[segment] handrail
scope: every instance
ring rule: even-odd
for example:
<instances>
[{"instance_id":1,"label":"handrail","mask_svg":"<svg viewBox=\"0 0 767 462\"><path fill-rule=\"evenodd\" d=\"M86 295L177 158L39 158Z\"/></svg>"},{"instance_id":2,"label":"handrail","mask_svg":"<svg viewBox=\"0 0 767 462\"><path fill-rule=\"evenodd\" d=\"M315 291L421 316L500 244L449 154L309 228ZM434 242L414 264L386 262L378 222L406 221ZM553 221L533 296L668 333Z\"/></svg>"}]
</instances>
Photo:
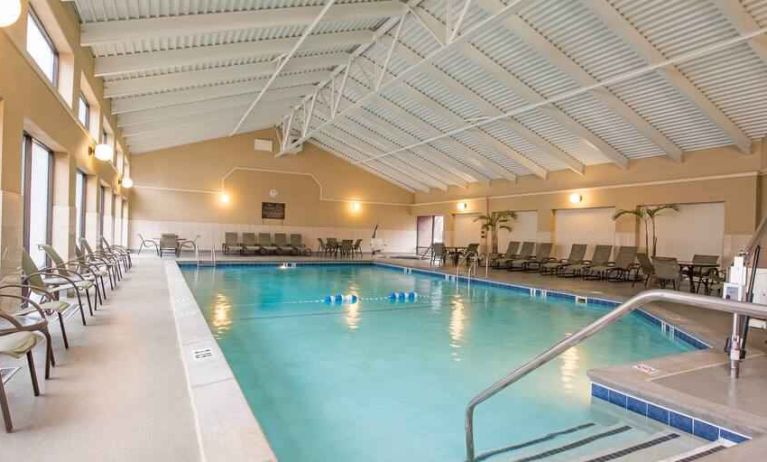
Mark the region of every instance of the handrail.
<instances>
[{"instance_id":1,"label":"handrail","mask_svg":"<svg viewBox=\"0 0 767 462\"><path fill-rule=\"evenodd\" d=\"M663 301L689 305L712 310L762 318L767 318L767 306L688 293L665 290L655 289L643 292L633 297L594 322L560 341L525 364L519 367L478 394L468 404L465 414L465 425L466 453L468 462L475 462L474 433L473 421L475 408L480 404L558 356L565 351L592 336L620 319L631 312L651 302Z\"/></svg>"}]
</instances>

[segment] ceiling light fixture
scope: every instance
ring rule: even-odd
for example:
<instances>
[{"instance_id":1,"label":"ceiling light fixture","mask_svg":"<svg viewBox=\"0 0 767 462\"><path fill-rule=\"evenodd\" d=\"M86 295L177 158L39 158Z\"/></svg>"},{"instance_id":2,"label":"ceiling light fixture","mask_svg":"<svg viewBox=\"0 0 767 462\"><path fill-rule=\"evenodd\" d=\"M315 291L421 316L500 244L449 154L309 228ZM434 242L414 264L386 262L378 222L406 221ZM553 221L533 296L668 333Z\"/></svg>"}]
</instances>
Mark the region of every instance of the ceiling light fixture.
<instances>
[{"instance_id":1,"label":"ceiling light fixture","mask_svg":"<svg viewBox=\"0 0 767 462\"><path fill-rule=\"evenodd\" d=\"M128 189L132 188L134 184L133 180L129 177L123 177L120 182L120 185L124 188Z\"/></svg>"},{"instance_id":2,"label":"ceiling light fixture","mask_svg":"<svg viewBox=\"0 0 767 462\"><path fill-rule=\"evenodd\" d=\"M569 202L572 204L577 204L581 203L583 198L581 194L577 193L571 193L569 196Z\"/></svg>"},{"instance_id":3,"label":"ceiling light fixture","mask_svg":"<svg viewBox=\"0 0 767 462\"><path fill-rule=\"evenodd\" d=\"M465 202L461 202L460 204L459 202L457 206L458 210L464 211L468 209L468 204Z\"/></svg>"},{"instance_id":4,"label":"ceiling light fixture","mask_svg":"<svg viewBox=\"0 0 767 462\"><path fill-rule=\"evenodd\" d=\"M114 156L114 150L112 146L108 144L98 144L92 152L95 154L96 159L103 161L111 161Z\"/></svg>"},{"instance_id":5,"label":"ceiling light fixture","mask_svg":"<svg viewBox=\"0 0 767 462\"><path fill-rule=\"evenodd\" d=\"M11 25L15 23L19 18L21 14L21 0L3 0L0 4L0 27L6 27Z\"/></svg>"}]
</instances>

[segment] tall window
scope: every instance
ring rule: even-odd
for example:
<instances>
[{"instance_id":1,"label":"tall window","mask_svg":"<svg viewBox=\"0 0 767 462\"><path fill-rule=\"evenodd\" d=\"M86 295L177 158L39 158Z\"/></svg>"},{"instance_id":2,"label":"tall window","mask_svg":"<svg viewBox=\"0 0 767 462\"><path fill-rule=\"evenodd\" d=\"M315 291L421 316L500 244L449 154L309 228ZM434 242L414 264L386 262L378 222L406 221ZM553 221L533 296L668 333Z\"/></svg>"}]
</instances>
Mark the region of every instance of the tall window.
<instances>
[{"instance_id":1,"label":"tall window","mask_svg":"<svg viewBox=\"0 0 767 462\"><path fill-rule=\"evenodd\" d=\"M44 252L38 248L39 244L51 244L51 230L53 170L53 152L44 145L25 133L24 142L23 173L22 178L24 200L23 245L38 266L46 266L46 257Z\"/></svg>"},{"instance_id":2,"label":"tall window","mask_svg":"<svg viewBox=\"0 0 767 462\"><path fill-rule=\"evenodd\" d=\"M106 187L100 184L99 189L98 214L98 234L97 239L100 239L103 235L104 231L105 213Z\"/></svg>"},{"instance_id":3,"label":"tall window","mask_svg":"<svg viewBox=\"0 0 767 462\"><path fill-rule=\"evenodd\" d=\"M78 99L78 119L83 125L86 129L90 128L90 106L82 93Z\"/></svg>"},{"instance_id":4,"label":"tall window","mask_svg":"<svg viewBox=\"0 0 767 462\"><path fill-rule=\"evenodd\" d=\"M128 245L128 238L127 234L128 226L128 201L124 199L122 201L121 213L122 215L122 224L121 241L121 245L126 246Z\"/></svg>"},{"instance_id":5,"label":"tall window","mask_svg":"<svg viewBox=\"0 0 767 462\"><path fill-rule=\"evenodd\" d=\"M53 85L57 85L59 63L58 62L58 53L49 35L34 11L30 8L28 13L27 30L27 38L26 47L27 51Z\"/></svg>"},{"instance_id":6,"label":"tall window","mask_svg":"<svg viewBox=\"0 0 767 462\"><path fill-rule=\"evenodd\" d=\"M82 171L78 170L76 173L75 207L76 213L76 240L85 236L85 226L86 194L86 176Z\"/></svg>"}]
</instances>

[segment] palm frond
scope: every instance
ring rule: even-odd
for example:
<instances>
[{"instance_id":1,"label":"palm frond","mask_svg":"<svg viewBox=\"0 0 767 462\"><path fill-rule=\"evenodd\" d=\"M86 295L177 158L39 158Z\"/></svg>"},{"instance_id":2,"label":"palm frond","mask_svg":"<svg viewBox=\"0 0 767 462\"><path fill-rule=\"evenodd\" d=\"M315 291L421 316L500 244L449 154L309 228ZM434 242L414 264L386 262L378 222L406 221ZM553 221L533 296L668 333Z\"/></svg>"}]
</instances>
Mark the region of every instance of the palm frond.
<instances>
[{"instance_id":1,"label":"palm frond","mask_svg":"<svg viewBox=\"0 0 767 462\"><path fill-rule=\"evenodd\" d=\"M678 211L680 207L676 204L666 204L662 205L652 208L647 208L647 213L651 218L657 216L661 212L665 210L669 210Z\"/></svg>"},{"instance_id":2,"label":"palm frond","mask_svg":"<svg viewBox=\"0 0 767 462\"><path fill-rule=\"evenodd\" d=\"M513 229L509 226L505 225L501 225L497 227L500 229L503 229L508 231L511 232L512 230Z\"/></svg>"},{"instance_id":3,"label":"palm frond","mask_svg":"<svg viewBox=\"0 0 767 462\"><path fill-rule=\"evenodd\" d=\"M635 209L626 210L622 209L617 211L613 214L613 220L617 220L617 219L627 215L632 215L638 218L643 219L645 218L645 212L643 208L639 208Z\"/></svg>"}]
</instances>

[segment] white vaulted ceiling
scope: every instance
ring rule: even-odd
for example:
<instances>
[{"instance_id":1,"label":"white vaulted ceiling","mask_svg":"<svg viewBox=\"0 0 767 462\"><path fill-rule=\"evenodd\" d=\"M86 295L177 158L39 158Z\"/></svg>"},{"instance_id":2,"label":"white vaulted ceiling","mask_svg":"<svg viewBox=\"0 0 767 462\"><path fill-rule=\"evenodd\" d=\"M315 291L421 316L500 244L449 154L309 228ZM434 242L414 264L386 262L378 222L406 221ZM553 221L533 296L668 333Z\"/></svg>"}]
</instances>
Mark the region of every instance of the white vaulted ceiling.
<instances>
[{"instance_id":1,"label":"white vaulted ceiling","mask_svg":"<svg viewBox=\"0 0 767 462\"><path fill-rule=\"evenodd\" d=\"M587 165L610 163L625 167L630 159L660 155L679 160L684 151L731 145L749 154L751 142L767 135L767 0L412 0L408 1L290 0L75 0L83 24L81 41L96 55L96 74L102 77L131 152L137 153L276 126L281 137L280 155L294 155L301 143L311 141L355 164L415 192L530 174L545 178L549 171L569 170L579 175Z\"/></svg>"}]
</instances>

